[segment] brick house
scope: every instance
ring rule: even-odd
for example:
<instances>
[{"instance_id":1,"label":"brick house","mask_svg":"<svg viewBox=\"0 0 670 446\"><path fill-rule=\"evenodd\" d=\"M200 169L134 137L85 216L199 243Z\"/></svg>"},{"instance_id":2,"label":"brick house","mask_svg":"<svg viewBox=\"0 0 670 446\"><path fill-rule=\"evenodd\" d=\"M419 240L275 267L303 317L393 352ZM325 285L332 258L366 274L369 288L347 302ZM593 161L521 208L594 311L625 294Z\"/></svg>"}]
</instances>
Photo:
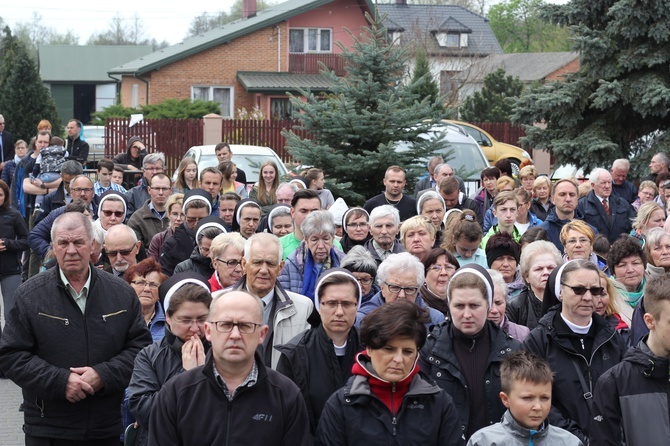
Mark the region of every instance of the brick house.
<instances>
[{"instance_id":1,"label":"brick house","mask_svg":"<svg viewBox=\"0 0 670 446\"><path fill-rule=\"evenodd\" d=\"M256 0L244 0L242 19L114 68L109 71L110 76L120 77L120 100L125 107L159 103L169 98L212 100L221 103L221 115L225 118L233 118L240 107L250 110L257 105L267 116L279 118L289 117L291 113L287 92L297 94L298 88L309 89L313 92L327 91L332 84L328 77L319 74L319 62L323 62L339 75L345 74L337 41L349 49L354 43L347 29L356 37L368 23L364 15L374 10L369 0L291 0L256 12Z\"/></svg>"}]
</instances>

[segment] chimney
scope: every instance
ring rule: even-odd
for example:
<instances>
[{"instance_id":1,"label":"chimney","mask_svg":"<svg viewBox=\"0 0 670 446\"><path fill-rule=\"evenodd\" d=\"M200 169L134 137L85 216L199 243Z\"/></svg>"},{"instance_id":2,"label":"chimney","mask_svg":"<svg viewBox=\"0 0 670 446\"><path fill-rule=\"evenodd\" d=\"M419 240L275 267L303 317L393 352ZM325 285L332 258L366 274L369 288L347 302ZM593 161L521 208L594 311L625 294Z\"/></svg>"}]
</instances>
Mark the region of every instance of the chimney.
<instances>
[{"instance_id":1,"label":"chimney","mask_svg":"<svg viewBox=\"0 0 670 446\"><path fill-rule=\"evenodd\" d=\"M242 15L244 19L247 19L255 16L256 14L256 0L243 0L243 13Z\"/></svg>"},{"instance_id":2,"label":"chimney","mask_svg":"<svg viewBox=\"0 0 670 446\"><path fill-rule=\"evenodd\" d=\"M405 0L396 0L395 3L396 5L403 6L407 6L407 1Z\"/></svg>"}]
</instances>

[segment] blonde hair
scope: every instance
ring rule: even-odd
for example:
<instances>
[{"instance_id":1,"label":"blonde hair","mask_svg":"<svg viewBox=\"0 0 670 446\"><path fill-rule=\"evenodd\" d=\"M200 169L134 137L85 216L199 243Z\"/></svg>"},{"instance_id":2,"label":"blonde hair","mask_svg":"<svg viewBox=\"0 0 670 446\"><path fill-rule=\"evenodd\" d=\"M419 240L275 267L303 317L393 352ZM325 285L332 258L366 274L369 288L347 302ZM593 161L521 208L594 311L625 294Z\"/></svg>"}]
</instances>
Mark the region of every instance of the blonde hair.
<instances>
[{"instance_id":1,"label":"blonde hair","mask_svg":"<svg viewBox=\"0 0 670 446\"><path fill-rule=\"evenodd\" d=\"M418 215L408 219L402 223L400 230L400 239L404 246L405 240L405 236L408 231L417 229L422 228L427 230L432 238L435 238L437 230L429 218L423 215Z\"/></svg>"},{"instance_id":2,"label":"blonde hair","mask_svg":"<svg viewBox=\"0 0 670 446\"><path fill-rule=\"evenodd\" d=\"M547 176L540 176L535 179L535 180L533 184L533 190L536 194L536 189L543 184L547 186L549 195L551 195L552 188L552 184L550 180Z\"/></svg>"},{"instance_id":3,"label":"blonde hair","mask_svg":"<svg viewBox=\"0 0 670 446\"><path fill-rule=\"evenodd\" d=\"M507 176L501 176L496 182L496 192L498 192L502 191L505 186L511 186L513 191L516 186L514 179Z\"/></svg>"},{"instance_id":4,"label":"blonde hair","mask_svg":"<svg viewBox=\"0 0 670 446\"><path fill-rule=\"evenodd\" d=\"M533 165L527 165L520 170L518 176L521 180L529 176L536 178L538 177L538 173L536 169Z\"/></svg>"},{"instance_id":5,"label":"blonde hair","mask_svg":"<svg viewBox=\"0 0 670 446\"><path fill-rule=\"evenodd\" d=\"M637 230L640 229L648 223L650 219L652 214L657 210L661 210L665 213L663 207L654 201L650 201L641 205L635 218L633 219L632 224L633 229Z\"/></svg>"},{"instance_id":6,"label":"blonde hair","mask_svg":"<svg viewBox=\"0 0 670 446\"><path fill-rule=\"evenodd\" d=\"M562 229L559 236L561 244L565 245L567 240L569 231L574 230L586 236L589 240L592 246L595 239L595 234L592 228L588 224L581 220L573 220L565 224Z\"/></svg>"},{"instance_id":7,"label":"blonde hair","mask_svg":"<svg viewBox=\"0 0 670 446\"><path fill-rule=\"evenodd\" d=\"M609 296L609 301L607 307L605 311L605 316L609 317L614 314L618 314L621 312L622 302L624 301L620 291L618 290L625 287L622 285L617 286L617 282L607 276L607 274L602 271L599 271L599 274L601 281L604 280L604 286Z\"/></svg>"}]
</instances>

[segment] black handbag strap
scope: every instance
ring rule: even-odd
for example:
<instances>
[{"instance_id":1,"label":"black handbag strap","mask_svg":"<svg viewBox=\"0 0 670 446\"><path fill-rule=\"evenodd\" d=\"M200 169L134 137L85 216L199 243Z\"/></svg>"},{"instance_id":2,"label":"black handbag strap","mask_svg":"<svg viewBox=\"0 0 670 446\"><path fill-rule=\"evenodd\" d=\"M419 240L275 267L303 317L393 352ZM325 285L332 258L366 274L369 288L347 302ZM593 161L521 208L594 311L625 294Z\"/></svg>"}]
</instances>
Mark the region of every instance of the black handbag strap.
<instances>
[{"instance_id":1,"label":"black handbag strap","mask_svg":"<svg viewBox=\"0 0 670 446\"><path fill-rule=\"evenodd\" d=\"M591 389L591 387L586 384L586 381L581 369L574 358L571 358L572 363L577 373L583 392L583 397L586 401L590 413L593 413L593 399L592 401L593 395Z\"/></svg>"}]
</instances>

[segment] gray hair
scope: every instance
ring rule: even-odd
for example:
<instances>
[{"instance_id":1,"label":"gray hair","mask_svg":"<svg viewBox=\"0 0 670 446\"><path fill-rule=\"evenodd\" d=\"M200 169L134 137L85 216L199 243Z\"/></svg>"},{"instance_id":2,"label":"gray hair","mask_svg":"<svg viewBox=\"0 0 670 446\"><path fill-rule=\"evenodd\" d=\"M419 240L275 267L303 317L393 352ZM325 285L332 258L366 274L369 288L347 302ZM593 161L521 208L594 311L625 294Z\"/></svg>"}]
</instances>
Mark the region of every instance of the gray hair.
<instances>
[{"instance_id":1,"label":"gray hair","mask_svg":"<svg viewBox=\"0 0 670 446\"><path fill-rule=\"evenodd\" d=\"M434 169L434 174L438 174L442 167L446 166L452 169L452 171L454 170L452 166L449 164L445 162L445 163L438 164Z\"/></svg>"},{"instance_id":2,"label":"gray hair","mask_svg":"<svg viewBox=\"0 0 670 446\"><path fill-rule=\"evenodd\" d=\"M92 240L96 242L101 246L104 244L105 234L105 233L101 227L96 224L97 225L92 225Z\"/></svg>"},{"instance_id":3,"label":"gray hair","mask_svg":"<svg viewBox=\"0 0 670 446\"><path fill-rule=\"evenodd\" d=\"M611 173L606 170L602 168L597 168L593 169L589 176L589 182L592 183L596 183L598 182L601 175L605 174L609 176L611 179Z\"/></svg>"},{"instance_id":4,"label":"gray hair","mask_svg":"<svg viewBox=\"0 0 670 446\"><path fill-rule=\"evenodd\" d=\"M280 263L283 259L283 248L280 242L278 237L271 233L256 233L245 241L244 248L244 256L245 260L249 261L251 252L252 246L257 240L260 244L265 245L268 243L272 243L276 245L278 250L278 260Z\"/></svg>"},{"instance_id":5,"label":"gray hair","mask_svg":"<svg viewBox=\"0 0 670 446\"><path fill-rule=\"evenodd\" d=\"M621 159L616 159L612 164L612 169L618 168L621 169L629 171L630 167L630 163L628 159L623 158Z\"/></svg>"},{"instance_id":6,"label":"gray hair","mask_svg":"<svg viewBox=\"0 0 670 446\"><path fill-rule=\"evenodd\" d=\"M496 289L502 289L504 295L507 299L508 291L508 286L504 279L502 274L497 270L491 269L487 269L488 272L492 279L494 290L494 294Z\"/></svg>"},{"instance_id":7,"label":"gray hair","mask_svg":"<svg viewBox=\"0 0 670 446\"><path fill-rule=\"evenodd\" d=\"M61 226L65 229L74 229L83 226L90 242L94 240L93 226L91 220L82 213L76 212L67 212L57 217L52 225L50 234L52 242L56 240L56 235Z\"/></svg>"},{"instance_id":8,"label":"gray hair","mask_svg":"<svg viewBox=\"0 0 670 446\"><path fill-rule=\"evenodd\" d=\"M278 185L276 193L277 192L279 192L279 190L285 188L285 187L289 187L292 191L294 193L298 191L298 189L297 185L293 183L282 182Z\"/></svg>"},{"instance_id":9,"label":"gray hair","mask_svg":"<svg viewBox=\"0 0 670 446\"><path fill-rule=\"evenodd\" d=\"M61 167L61 174L66 174L76 176L83 174L83 168L80 162L75 160L68 160L63 163Z\"/></svg>"},{"instance_id":10,"label":"gray hair","mask_svg":"<svg viewBox=\"0 0 670 446\"><path fill-rule=\"evenodd\" d=\"M149 165L151 164L155 164L159 161L161 161L163 166L165 166L165 155L161 152L153 152L155 153L150 153L145 156L143 160L142 167L145 168Z\"/></svg>"},{"instance_id":11,"label":"gray hair","mask_svg":"<svg viewBox=\"0 0 670 446\"><path fill-rule=\"evenodd\" d=\"M219 257L228 247L233 247L241 252L244 252L245 239L237 232L232 232L228 233L223 233L216 236L212 241L210 248L210 253L213 258Z\"/></svg>"},{"instance_id":12,"label":"gray hair","mask_svg":"<svg viewBox=\"0 0 670 446\"><path fill-rule=\"evenodd\" d=\"M670 157L664 152L660 152L656 154L651 158L659 157L658 158L658 160L666 165L666 167L670 167Z\"/></svg>"},{"instance_id":13,"label":"gray hair","mask_svg":"<svg viewBox=\"0 0 670 446\"><path fill-rule=\"evenodd\" d=\"M196 244L200 247L202 239L205 238L212 240L224 232L221 228L217 227L207 227L198 233Z\"/></svg>"},{"instance_id":14,"label":"gray hair","mask_svg":"<svg viewBox=\"0 0 670 446\"><path fill-rule=\"evenodd\" d=\"M133 229L128 226L124 224L119 224L111 227L107 232L105 237L105 241L111 236L116 235L117 232L123 231L127 233L132 239L133 243L137 243L138 239L137 235Z\"/></svg>"},{"instance_id":15,"label":"gray hair","mask_svg":"<svg viewBox=\"0 0 670 446\"><path fill-rule=\"evenodd\" d=\"M369 222L370 226L374 226L377 219L382 218L388 217L392 217L395 226L400 226L400 219L399 212L394 206L390 205L382 205L374 208L370 214Z\"/></svg>"},{"instance_id":16,"label":"gray hair","mask_svg":"<svg viewBox=\"0 0 670 446\"><path fill-rule=\"evenodd\" d=\"M305 239L311 237L312 235L325 234L335 235L335 227L333 221L333 217L331 212L326 210L321 210L312 212L305 218L300 228L303 234Z\"/></svg>"},{"instance_id":17,"label":"gray hair","mask_svg":"<svg viewBox=\"0 0 670 446\"><path fill-rule=\"evenodd\" d=\"M404 251L403 253L391 254L382 262L377 271L377 281L380 286L392 276L392 273L401 271L414 270L416 275L416 286L420 287L423 285L425 278L425 273L424 266L418 258L411 254Z\"/></svg>"},{"instance_id":18,"label":"gray hair","mask_svg":"<svg viewBox=\"0 0 670 446\"><path fill-rule=\"evenodd\" d=\"M539 254L551 254L553 257L557 266L560 266L563 262L562 258L560 253L554 244L550 242L541 240L536 240L523 248L519 263L521 276L524 277L529 272L533 262L534 257Z\"/></svg>"},{"instance_id":19,"label":"gray hair","mask_svg":"<svg viewBox=\"0 0 670 446\"><path fill-rule=\"evenodd\" d=\"M670 237L670 235L662 228L653 228L647 232L646 237L645 243L645 247L647 251L647 260L651 262L651 257L649 254L652 248L661 243L661 240L666 237Z\"/></svg>"},{"instance_id":20,"label":"gray hair","mask_svg":"<svg viewBox=\"0 0 670 446\"><path fill-rule=\"evenodd\" d=\"M370 274L373 278L377 276L378 267L376 262L368 250L361 245L357 245L352 247L341 261L340 266L352 272L362 272Z\"/></svg>"}]
</instances>

